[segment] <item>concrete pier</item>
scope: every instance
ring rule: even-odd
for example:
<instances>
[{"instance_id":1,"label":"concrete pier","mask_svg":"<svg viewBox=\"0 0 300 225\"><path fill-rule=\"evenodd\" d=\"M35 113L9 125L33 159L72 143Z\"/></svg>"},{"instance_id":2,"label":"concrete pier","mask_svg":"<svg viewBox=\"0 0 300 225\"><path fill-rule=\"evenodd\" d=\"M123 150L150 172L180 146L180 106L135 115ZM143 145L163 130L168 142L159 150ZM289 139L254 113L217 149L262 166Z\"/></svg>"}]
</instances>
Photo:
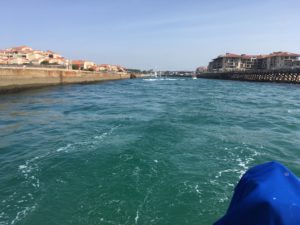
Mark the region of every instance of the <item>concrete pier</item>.
<instances>
[{"instance_id":1,"label":"concrete pier","mask_svg":"<svg viewBox=\"0 0 300 225\"><path fill-rule=\"evenodd\" d=\"M262 82L268 82L289 83L299 83L300 85L300 70L286 70L282 71L247 71L241 72L233 71L235 72L231 72L203 73L196 76L199 78L215 79L234 80L247 81Z\"/></svg>"},{"instance_id":2,"label":"concrete pier","mask_svg":"<svg viewBox=\"0 0 300 225\"><path fill-rule=\"evenodd\" d=\"M128 79L130 78L130 74L126 73L100 72L94 72L74 70L56 69L34 68L13 68L10 67L6 68L0 68L0 93L5 93L21 91L21 90L40 87L46 86L57 85L69 84L74 83L81 83L96 82L113 80Z\"/></svg>"}]
</instances>

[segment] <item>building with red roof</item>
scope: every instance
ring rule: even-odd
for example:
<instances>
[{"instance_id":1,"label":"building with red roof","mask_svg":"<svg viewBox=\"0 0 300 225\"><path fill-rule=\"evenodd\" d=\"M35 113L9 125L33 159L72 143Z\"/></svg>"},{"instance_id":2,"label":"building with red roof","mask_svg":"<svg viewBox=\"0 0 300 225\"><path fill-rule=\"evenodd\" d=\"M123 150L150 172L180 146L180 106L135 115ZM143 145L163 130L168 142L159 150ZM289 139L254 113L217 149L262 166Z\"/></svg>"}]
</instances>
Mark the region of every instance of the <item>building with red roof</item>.
<instances>
[{"instance_id":1,"label":"building with red roof","mask_svg":"<svg viewBox=\"0 0 300 225\"><path fill-rule=\"evenodd\" d=\"M8 64L8 60L4 58L0 58L0 65L4 65Z\"/></svg>"},{"instance_id":2,"label":"building with red roof","mask_svg":"<svg viewBox=\"0 0 300 225\"><path fill-rule=\"evenodd\" d=\"M73 69L80 70L88 70L93 68L96 64L94 62L83 60L72 60L71 63Z\"/></svg>"},{"instance_id":3,"label":"building with red roof","mask_svg":"<svg viewBox=\"0 0 300 225\"><path fill-rule=\"evenodd\" d=\"M285 52L274 52L270 54L266 55L253 55L241 54L241 55L230 53L226 53L225 55L221 55L214 59L209 63L208 70L212 72L215 71L236 71L259 70L272 70L300 68L300 59L299 61L300 54Z\"/></svg>"},{"instance_id":4,"label":"building with red roof","mask_svg":"<svg viewBox=\"0 0 300 225\"><path fill-rule=\"evenodd\" d=\"M224 55L220 55L216 58L211 61L208 67L210 71L233 71L242 66L240 66L241 62L241 55L231 53L227 53Z\"/></svg>"},{"instance_id":5,"label":"building with red roof","mask_svg":"<svg viewBox=\"0 0 300 225\"><path fill-rule=\"evenodd\" d=\"M93 62L85 60L67 60L60 55L50 50L45 51L39 50L35 50L30 47L26 46L19 46L17 47L8 48L4 50L0 50L0 64L12 64L12 65L16 64L21 65L23 64L36 66L41 65L51 65L51 66L55 65L69 69L73 69L80 70L102 71L121 72L126 72L126 69L124 67L117 65L111 65L107 64L97 65Z\"/></svg>"},{"instance_id":6,"label":"building with red roof","mask_svg":"<svg viewBox=\"0 0 300 225\"><path fill-rule=\"evenodd\" d=\"M29 52L34 50L30 47L23 45L25 46L19 46L6 49L7 52L17 53L16 54L21 52L21 53L25 52Z\"/></svg>"},{"instance_id":7,"label":"building with red roof","mask_svg":"<svg viewBox=\"0 0 300 225\"><path fill-rule=\"evenodd\" d=\"M287 52L274 52L272 53L266 57L267 65L267 69L279 69L292 68L297 67L298 64L299 66L299 60L300 54L291 53Z\"/></svg>"}]
</instances>

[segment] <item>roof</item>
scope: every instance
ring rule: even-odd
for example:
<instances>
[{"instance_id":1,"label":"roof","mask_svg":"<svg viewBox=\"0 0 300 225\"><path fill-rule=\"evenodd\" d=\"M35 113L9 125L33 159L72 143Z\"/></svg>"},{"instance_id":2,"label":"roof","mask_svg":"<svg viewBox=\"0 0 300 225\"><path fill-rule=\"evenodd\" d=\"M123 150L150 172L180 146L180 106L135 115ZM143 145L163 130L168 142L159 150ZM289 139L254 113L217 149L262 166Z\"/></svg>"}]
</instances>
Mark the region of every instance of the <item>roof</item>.
<instances>
[{"instance_id":1,"label":"roof","mask_svg":"<svg viewBox=\"0 0 300 225\"><path fill-rule=\"evenodd\" d=\"M19 53L25 53L25 54L29 53L33 53L33 50L21 50L23 51L19 51Z\"/></svg>"},{"instance_id":2,"label":"roof","mask_svg":"<svg viewBox=\"0 0 300 225\"><path fill-rule=\"evenodd\" d=\"M227 53L224 55L220 55L217 57L212 60L214 60L224 58L239 58L242 56L237 54L231 53Z\"/></svg>"},{"instance_id":3,"label":"roof","mask_svg":"<svg viewBox=\"0 0 300 225\"><path fill-rule=\"evenodd\" d=\"M274 57L281 56L285 57L289 56L294 57L300 57L300 54L285 52L274 52L270 54L269 57Z\"/></svg>"},{"instance_id":4,"label":"roof","mask_svg":"<svg viewBox=\"0 0 300 225\"><path fill-rule=\"evenodd\" d=\"M263 59L268 57L268 55L257 55L257 59Z\"/></svg>"},{"instance_id":5,"label":"roof","mask_svg":"<svg viewBox=\"0 0 300 225\"><path fill-rule=\"evenodd\" d=\"M72 60L72 64L84 64L85 61L83 60Z\"/></svg>"},{"instance_id":6,"label":"roof","mask_svg":"<svg viewBox=\"0 0 300 225\"><path fill-rule=\"evenodd\" d=\"M225 55L221 55L217 57L220 58L238 58L242 56L237 54L231 53L226 53Z\"/></svg>"},{"instance_id":7,"label":"roof","mask_svg":"<svg viewBox=\"0 0 300 225\"><path fill-rule=\"evenodd\" d=\"M246 59L257 58L258 55L251 55L243 54L242 53L241 58Z\"/></svg>"},{"instance_id":8,"label":"roof","mask_svg":"<svg viewBox=\"0 0 300 225\"><path fill-rule=\"evenodd\" d=\"M224 55L220 55L216 58L213 60L224 58L236 58L249 59L253 58L262 59L272 57L300 57L300 54L286 52L282 52L280 51L278 52L274 52L270 54L265 55L259 54L261 55L252 55L242 54L240 55L231 53L227 53Z\"/></svg>"},{"instance_id":9,"label":"roof","mask_svg":"<svg viewBox=\"0 0 300 225\"><path fill-rule=\"evenodd\" d=\"M24 45L25 46L22 46L12 47L11 50L18 51L24 49L22 48L27 48L32 50L33 49L29 47Z\"/></svg>"}]
</instances>

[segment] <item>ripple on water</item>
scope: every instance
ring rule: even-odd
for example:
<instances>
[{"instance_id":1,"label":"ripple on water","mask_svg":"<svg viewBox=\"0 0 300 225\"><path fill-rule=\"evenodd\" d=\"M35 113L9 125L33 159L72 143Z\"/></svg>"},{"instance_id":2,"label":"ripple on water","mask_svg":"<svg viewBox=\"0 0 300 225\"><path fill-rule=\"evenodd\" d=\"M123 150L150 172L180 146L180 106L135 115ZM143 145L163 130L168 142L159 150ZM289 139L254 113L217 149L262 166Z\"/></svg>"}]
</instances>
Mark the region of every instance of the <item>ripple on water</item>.
<instances>
[{"instance_id":1,"label":"ripple on water","mask_svg":"<svg viewBox=\"0 0 300 225\"><path fill-rule=\"evenodd\" d=\"M66 224L168 224L176 225L211 224L224 213L228 205L235 185L247 169L256 164L275 159L283 162L295 172L300 174L299 161L300 132L299 99L300 89L293 86L198 79L154 79L130 80L100 84L63 86L25 94L8 95L0 99L0 135L3 140L0 144L0 225L23 224Z\"/></svg>"},{"instance_id":2,"label":"ripple on water","mask_svg":"<svg viewBox=\"0 0 300 225\"><path fill-rule=\"evenodd\" d=\"M38 198L40 194L40 182L39 177L40 169L40 165L57 157L59 153L69 153L69 151L77 151L75 150L81 151L84 149L80 148L82 145L95 147L99 145L101 141L110 136L119 126L113 126L107 131L95 136L91 137L90 140L86 140L83 142L78 142L70 143L62 147L60 147L55 150L50 151L34 157L25 161L25 163L18 166L18 171L21 176L22 180L21 185L24 189L19 192L14 192L1 202L2 211L0 215L0 224L6 225L10 224L12 225L17 223L22 220L31 213L35 210L38 205ZM16 211L11 217L11 211ZM64 183L64 181L59 179L61 182L59 183Z\"/></svg>"}]
</instances>

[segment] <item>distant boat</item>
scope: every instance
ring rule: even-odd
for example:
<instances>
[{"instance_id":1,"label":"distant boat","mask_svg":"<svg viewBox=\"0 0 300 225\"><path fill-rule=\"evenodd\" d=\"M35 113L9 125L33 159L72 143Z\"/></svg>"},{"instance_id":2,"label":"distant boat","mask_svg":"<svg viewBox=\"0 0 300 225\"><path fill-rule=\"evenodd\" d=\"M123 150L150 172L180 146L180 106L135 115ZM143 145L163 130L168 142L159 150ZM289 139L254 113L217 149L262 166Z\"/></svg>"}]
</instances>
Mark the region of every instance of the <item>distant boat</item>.
<instances>
[{"instance_id":1,"label":"distant boat","mask_svg":"<svg viewBox=\"0 0 300 225\"><path fill-rule=\"evenodd\" d=\"M192 74L192 79L197 79L197 78L196 74Z\"/></svg>"},{"instance_id":2,"label":"distant boat","mask_svg":"<svg viewBox=\"0 0 300 225\"><path fill-rule=\"evenodd\" d=\"M155 71L154 71L150 73L150 76L153 77L157 78L158 77L158 73Z\"/></svg>"}]
</instances>

